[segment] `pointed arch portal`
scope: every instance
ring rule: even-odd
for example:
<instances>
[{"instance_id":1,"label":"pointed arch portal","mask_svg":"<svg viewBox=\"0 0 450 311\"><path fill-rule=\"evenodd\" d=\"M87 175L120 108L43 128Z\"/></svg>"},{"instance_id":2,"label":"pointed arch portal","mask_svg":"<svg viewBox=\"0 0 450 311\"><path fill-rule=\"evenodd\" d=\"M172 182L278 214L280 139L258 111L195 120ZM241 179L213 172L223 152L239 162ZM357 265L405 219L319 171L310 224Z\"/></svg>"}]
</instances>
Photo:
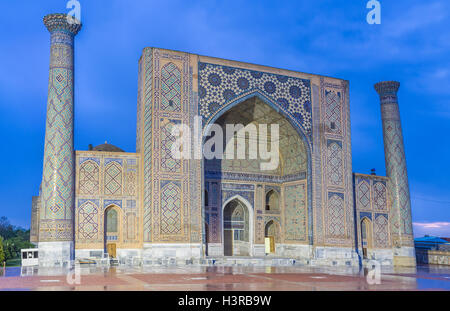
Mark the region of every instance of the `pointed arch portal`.
<instances>
[{"instance_id":1,"label":"pointed arch portal","mask_svg":"<svg viewBox=\"0 0 450 311\"><path fill-rule=\"evenodd\" d=\"M253 222L253 212L251 204L240 196L236 196L229 199L223 206L223 242L224 256L252 256Z\"/></svg>"},{"instance_id":2,"label":"pointed arch portal","mask_svg":"<svg viewBox=\"0 0 450 311\"><path fill-rule=\"evenodd\" d=\"M203 138L203 146L215 136L214 127L221 126L223 134L222 144L221 148L224 152L224 158L203 159L203 166L205 185L213 181L223 185L227 183L233 187L240 188L239 184L246 183L253 184L255 188L258 183L276 182L280 187L287 183L305 182L305 196L304 203L306 222L304 222L305 242L312 245L313 241L311 179L311 145L309 137L295 119L286 114L278 105L273 103L256 91L251 94L230 103L212 118L209 123L204 125ZM244 213L248 210L255 211L255 201L253 198L247 209L242 209L242 203L222 204L222 214L216 214L223 230L215 231L220 235L212 244L220 242L225 256L252 255L254 251L253 247L256 242L263 246L265 237L265 226L263 222L258 243L254 236L253 229L246 227L246 217L250 217L248 223L257 221ZM267 125L267 133L265 137L268 145L268 150L271 150L272 135L271 124L279 124L278 146L278 166L270 170L261 170L261 163L268 160L260 158L260 141L262 137L259 130L261 125ZM257 159L251 157L255 149L251 149L254 138L249 132L244 132L245 142L245 159L238 158L237 152L235 158L231 159L226 155L232 141L235 153L238 147L239 139L231 140L232 137L237 138L238 133L231 135L226 132L229 124L234 125L241 124L246 128L253 126L258 130ZM265 192L261 202L262 208L267 213L280 213L283 208L281 193L273 190ZM216 219L208 215L213 215L215 206L208 206L211 201L222 202L223 190L221 186L216 193L205 192L204 199L208 199L208 203L204 201L204 207L205 219ZM277 222L277 239L281 242L280 238L281 234L285 230L292 232L291 228L285 228L282 223ZM241 211L244 219L232 221L232 211ZM208 232L214 232L214 223L208 222ZM205 243L210 243L212 234L205 237ZM296 238L302 236L290 234L289 239ZM250 230L247 240L246 230ZM254 191L251 196L255 195Z\"/></svg>"},{"instance_id":3,"label":"pointed arch portal","mask_svg":"<svg viewBox=\"0 0 450 311\"><path fill-rule=\"evenodd\" d=\"M108 253L110 257L116 257L117 244L120 243L120 230L121 226L120 215L120 208L115 205L111 205L105 209L104 214L104 239L105 249L107 253Z\"/></svg>"}]
</instances>

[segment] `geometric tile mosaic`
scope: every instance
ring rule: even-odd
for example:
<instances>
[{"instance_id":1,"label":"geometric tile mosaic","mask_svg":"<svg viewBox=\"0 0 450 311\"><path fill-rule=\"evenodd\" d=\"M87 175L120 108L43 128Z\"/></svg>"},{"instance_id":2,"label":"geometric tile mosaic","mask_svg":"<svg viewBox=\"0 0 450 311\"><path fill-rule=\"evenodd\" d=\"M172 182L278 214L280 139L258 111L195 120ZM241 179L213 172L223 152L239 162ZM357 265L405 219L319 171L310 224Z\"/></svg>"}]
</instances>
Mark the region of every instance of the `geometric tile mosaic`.
<instances>
[{"instance_id":1,"label":"geometric tile mosaic","mask_svg":"<svg viewBox=\"0 0 450 311\"><path fill-rule=\"evenodd\" d=\"M309 80L274 74L250 70L199 62L199 112L203 119L203 125L205 125L228 103L257 91L268 99L274 104L299 123L307 135L311 135L311 103L310 82Z\"/></svg>"},{"instance_id":2,"label":"geometric tile mosaic","mask_svg":"<svg viewBox=\"0 0 450 311\"><path fill-rule=\"evenodd\" d=\"M329 91L325 90L326 103L325 101L326 108L325 112L326 124L326 128L327 132L334 133L341 133L341 92Z\"/></svg>"},{"instance_id":3,"label":"geometric tile mosaic","mask_svg":"<svg viewBox=\"0 0 450 311\"><path fill-rule=\"evenodd\" d=\"M162 170L169 172L178 172L181 168L181 160L174 158L172 154L172 145L176 142L176 138L171 132L174 126L179 123L177 120L168 120L161 128L161 166Z\"/></svg>"},{"instance_id":4,"label":"geometric tile mosaic","mask_svg":"<svg viewBox=\"0 0 450 311\"><path fill-rule=\"evenodd\" d=\"M327 146L328 169L328 180L334 185L338 185L342 184L343 180L343 172L342 143L338 141L327 140L328 148Z\"/></svg>"},{"instance_id":5,"label":"geometric tile mosaic","mask_svg":"<svg viewBox=\"0 0 450 311\"><path fill-rule=\"evenodd\" d=\"M285 187L285 240L290 241L306 241L307 237L307 214L306 191L306 185L302 183L303 184L290 185Z\"/></svg>"},{"instance_id":6,"label":"geometric tile mosaic","mask_svg":"<svg viewBox=\"0 0 450 311\"><path fill-rule=\"evenodd\" d=\"M80 194L98 194L99 190L99 165L93 161L89 160L82 163L80 167L79 172L79 190Z\"/></svg>"},{"instance_id":7,"label":"geometric tile mosaic","mask_svg":"<svg viewBox=\"0 0 450 311\"><path fill-rule=\"evenodd\" d=\"M368 181L364 180L360 182L357 188L357 195L358 203L360 204L360 208L369 209L370 209L370 187Z\"/></svg>"},{"instance_id":8,"label":"geometric tile mosaic","mask_svg":"<svg viewBox=\"0 0 450 311\"><path fill-rule=\"evenodd\" d=\"M105 182L105 194L108 195L120 195L122 191L122 168L117 162L113 161L106 166L105 171L104 178Z\"/></svg>"},{"instance_id":9,"label":"geometric tile mosaic","mask_svg":"<svg viewBox=\"0 0 450 311\"><path fill-rule=\"evenodd\" d=\"M388 223L388 221L385 215L379 214L376 217L374 224L375 238L375 243L376 247L385 248L389 246Z\"/></svg>"},{"instance_id":10,"label":"geometric tile mosaic","mask_svg":"<svg viewBox=\"0 0 450 311\"><path fill-rule=\"evenodd\" d=\"M374 209L379 210L386 210L387 206L386 187L384 183L385 182L375 182L373 186L373 203Z\"/></svg>"},{"instance_id":11,"label":"geometric tile mosaic","mask_svg":"<svg viewBox=\"0 0 450 311\"><path fill-rule=\"evenodd\" d=\"M340 238L344 238L346 236L345 229L345 215L343 195L340 193L329 193L328 204L327 211L328 209L328 233L330 237Z\"/></svg>"},{"instance_id":12,"label":"geometric tile mosaic","mask_svg":"<svg viewBox=\"0 0 450 311\"><path fill-rule=\"evenodd\" d=\"M181 207L181 191L179 182L171 181L161 187L161 234L174 235L180 234L182 229L181 226L181 217L180 213Z\"/></svg>"},{"instance_id":13,"label":"geometric tile mosaic","mask_svg":"<svg viewBox=\"0 0 450 311\"><path fill-rule=\"evenodd\" d=\"M98 225L99 227L98 214L99 216L98 203L98 199L96 204L92 201L86 201L85 203L78 207L78 226L77 231L78 235L78 239L85 240L90 240L98 238L99 230Z\"/></svg>"},{"instance_id":14,"label":"geometric tile mosaic","mask_svg":"<svg viewBox=\"0 0 450 311\"><path fill-rule=\"evenodd\" d=\"M177 66L172 63L168 63L162 67L161 72L161 109L168 111L181 111L181 75L180 71Z\"/></svg>"}]
</instances>

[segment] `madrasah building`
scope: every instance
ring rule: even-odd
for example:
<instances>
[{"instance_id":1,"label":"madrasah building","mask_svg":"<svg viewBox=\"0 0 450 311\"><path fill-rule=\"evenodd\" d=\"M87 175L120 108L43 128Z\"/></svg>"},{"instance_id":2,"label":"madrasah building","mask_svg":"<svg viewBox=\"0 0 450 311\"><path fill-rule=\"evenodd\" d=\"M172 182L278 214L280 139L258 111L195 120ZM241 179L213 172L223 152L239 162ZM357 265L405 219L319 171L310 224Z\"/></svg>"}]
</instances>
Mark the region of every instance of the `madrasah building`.
<instances>
[{"instance_id":1,"label":"madrasah building","mask_svg":"<svg viewBox=\"0 0 450 311\"><path fill-rule=\"evenodd\" d=\"M370 260L376 260L385 266L415 266L409 187L397 95L399 83L391 81L377 83L374 87L380 98L387 177L353 173L352 166L349 100L349 82L341 79L151 47L144 48L139 61L136 139L136 152L127 152L108 143L83 150L74 150L74 40L82 25L68 22L65 14L51 14L44 17L44 23L50 33L50 63L42 182L39 193L32 201L31 241L39 248L39 266L67 265L77 259L101 257L106 253L122 262L138 257L144 262L172 259L179 263L203 263L211 259L223 262L230 260L274 260L282 258L308 265L329 265L358 266ZM223 127L227 124L279 124L279 164L273 170L261 170L261 159L175 159L170 152L175 139L171 132L174 126L182 123L191 129L200 117L203 132L213 123Z\"/></svg>"}]
</instances>

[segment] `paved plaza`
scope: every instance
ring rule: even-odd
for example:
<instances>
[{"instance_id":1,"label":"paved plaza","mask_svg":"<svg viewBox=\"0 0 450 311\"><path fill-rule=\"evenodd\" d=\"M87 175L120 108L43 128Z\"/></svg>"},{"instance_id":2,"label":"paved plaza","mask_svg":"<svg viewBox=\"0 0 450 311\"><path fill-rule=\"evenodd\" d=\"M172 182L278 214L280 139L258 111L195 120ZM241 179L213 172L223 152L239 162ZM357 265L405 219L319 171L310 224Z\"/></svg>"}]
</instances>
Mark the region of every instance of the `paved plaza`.
<instances>
[{"instance_id":1,"label":"paved plaza","mask_svg":"<svg viewBox=\"0 0 450 311\"><path fill-rule=\"evenodd\" d=\"M381 284L369 284L363 270L342 268L296 267L198 267L191 266L177 267L118 267L102 268L94 267L81 267L79 284L68 282L67 271L55 269L34 269L25 271L20 268L7 268L6 272L0 279L0 290L43 290L78 291L127 291L131 290L160 291L310 291L375 291L450 290L450 267L420 267L416 269L388 270L381 272ZM26 273L34 275L25 276Z\"/></svg>"}]
</instances>

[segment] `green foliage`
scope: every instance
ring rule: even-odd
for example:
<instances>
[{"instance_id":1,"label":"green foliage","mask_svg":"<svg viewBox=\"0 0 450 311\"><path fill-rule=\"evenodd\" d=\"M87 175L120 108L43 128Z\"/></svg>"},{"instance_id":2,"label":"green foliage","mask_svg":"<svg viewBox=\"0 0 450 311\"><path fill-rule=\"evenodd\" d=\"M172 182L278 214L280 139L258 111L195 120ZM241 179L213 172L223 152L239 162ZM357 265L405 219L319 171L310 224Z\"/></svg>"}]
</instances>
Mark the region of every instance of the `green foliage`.
<instances>
[{"instance_id":1,"label":"green foliage","mask_svg":"<svg viewBox=\"0 0 450 311\"><path fill-rule=\"evenodd\" d=\"M5 254L3 246L3 239L0 235L0 264L2 264L5 260Z\"/></svg>"},{"instance_id":2,"label":"green foliage","mask_svg":"<svg viewBox=\"0 0 450 311\"><path fill-rule=\"evenodd\" d=\"M7 218L8 217L3 216L1 217L0 218L0 236L2 236L5 240L10 238L14 237L15 234L14 233L15 229L13 225L12 226Z\"/></svg>"},{"instance_id":3,"label":"green foliage","mask_svg":"<svg viewBox=\"0 0 450 311\"><path fill-rule=\"evenodd\" d=\"M14 267L21 266L21 259L19 258L15 258L17 259L11 259L7 261L6 262L6 267Z\"/></svg>"},{"instance_id":4,"label":"green foliage","mask_svg":"<svg viewBox=\"0 0 450 311\"><path fill-rule=\"evenodd\" d=\"M8 219L4 216L0 218L0 237L2 242L0 248L0 263L7 260L13 259L20 258L20 250L27 248L33 248L33 244L30 243L30 231L22 228L11 225ZM3 252L3 260L1 254Z\"/></svg>"}]
</instances>

